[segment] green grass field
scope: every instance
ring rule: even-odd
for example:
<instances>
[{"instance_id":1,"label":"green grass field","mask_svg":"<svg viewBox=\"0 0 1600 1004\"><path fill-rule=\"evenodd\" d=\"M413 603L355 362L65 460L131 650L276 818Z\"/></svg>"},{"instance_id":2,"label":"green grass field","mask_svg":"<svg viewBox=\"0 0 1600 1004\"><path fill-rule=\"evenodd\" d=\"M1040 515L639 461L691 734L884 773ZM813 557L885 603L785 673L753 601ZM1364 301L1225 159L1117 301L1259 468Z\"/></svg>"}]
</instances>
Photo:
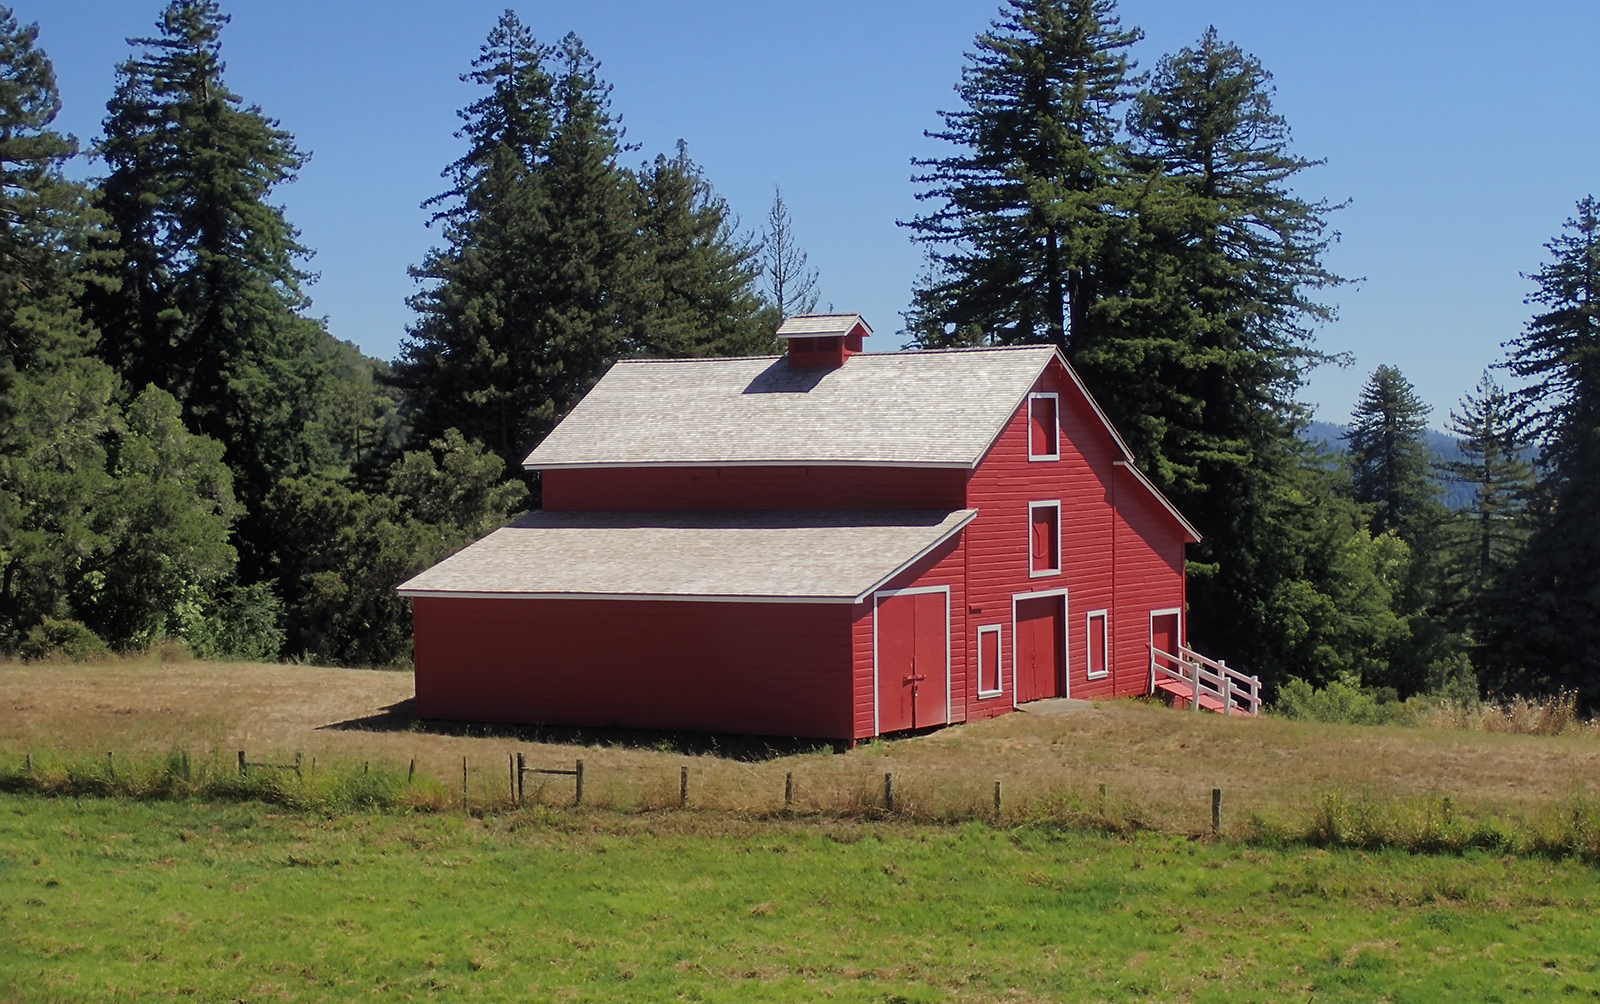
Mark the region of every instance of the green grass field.
<instances>
[{"instance_id":1,"label":"green grass field","mask_svg":"<svg viewBox=\"0 0 1600 1004\"><path fill-rule=\"evenodd\" d=\"M1578 862L1471 852L1464 856L1250 847L1147 833L1133 837L875 821L751 821L719 813L540 811L489 816L355 812L328 817L260 805L0 795L0 1001L272 1000L853 1001L1468 1001L1600 998L1600 869Z\"/></svg>"}]
</instances>

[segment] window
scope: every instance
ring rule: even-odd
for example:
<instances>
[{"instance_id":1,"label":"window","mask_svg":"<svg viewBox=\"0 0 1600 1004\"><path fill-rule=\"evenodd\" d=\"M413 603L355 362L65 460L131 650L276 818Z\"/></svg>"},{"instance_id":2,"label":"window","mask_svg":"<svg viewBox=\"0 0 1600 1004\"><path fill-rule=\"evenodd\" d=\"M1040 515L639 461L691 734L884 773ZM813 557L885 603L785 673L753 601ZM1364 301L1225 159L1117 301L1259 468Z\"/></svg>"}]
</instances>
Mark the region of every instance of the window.
<instances>
[{"instance_id":1,"label":"window","mask_svg":"<svg viewBox=\"0 0 1600 1004\"><path fill-rule=\"evenodd\" d=\"M1030 525L1030 575L1035 577L1060 573L1060 502L1032 502L1029 507Z\"/></svg>"},{"instance_id":2,"label":"window","mask_svg":"<svg viewBox=\"0 0 1600 1004\"><path fill-rule=\"evenodd\" d=\"M1104 677L1109 671L1107 622L1108 613L1104 610L1090 612L1087 616L1087 634L1086 645L1088 678Z\"/></svg>"},{"instance_id":3,"label":"window","mask_svg":"<svg viewBox=\"0 0 1600 1004\"><path fill-rule=\"evenodd\" d=\"M1001 633L1002 629L1000 625L991 625L978 628L978 689L980 697L998 696L1002 692L1001 671Z\"/></svg>"},{"instance_id":4,"label":"window","mask_svg":"<svg viewBox=\"0 0 1600 1004\"><path fill-rule=\"evenodd\" d=\"M1058 395L1054 393L1036 393L1029 396L1029 461L1053 461L1059 459Z\"/></svg>"}]
</instances>

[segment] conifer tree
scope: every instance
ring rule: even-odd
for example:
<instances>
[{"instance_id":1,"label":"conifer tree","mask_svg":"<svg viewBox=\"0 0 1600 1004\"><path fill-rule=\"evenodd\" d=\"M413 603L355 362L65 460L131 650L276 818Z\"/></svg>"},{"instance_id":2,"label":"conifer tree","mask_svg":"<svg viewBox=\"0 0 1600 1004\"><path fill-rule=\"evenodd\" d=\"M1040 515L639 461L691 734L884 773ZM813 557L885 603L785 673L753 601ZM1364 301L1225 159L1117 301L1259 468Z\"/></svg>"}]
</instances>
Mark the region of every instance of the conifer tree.
<instances>
[{"instance_id":1,"label":"conifer tree","mask_svg":"<svg viewBox=\"0 0 1600 1004\"><path fill-rule=\"evenodd\" d=\"M466 78L488 92L462 111L468 152L444 172L452 187L434 200L445 239L412 274L425 287L409 301L417 313L393 379L409 394L414 443L435 441L452 428L491 447L514 472L526 454L617 359L627 355L745 354L768 350L776 326L754 293L753 249L737 235L730 212L680 146L677 157L661 157L635 174L617 165L625 146L598 63L575 34L548 48L536 41L512 11L504 13Z\"/></svg>"},{"instance_id":2,"label":"conifer tree","mask_svg":"<svg viewBox=\"0 0 1600 1004\"><path fill-rule=\"evenodd\" d=\"M310 470L315 461L303 432L316 423L325 367L317 351L327 337L319 324L303 316L306 250L281 210L266 201L277 186L292 180L306 159L287 132L227 88L222 76L221 33L229 19L213 0L171 0L157 24L159 35L129 40L140 52L120 66L97 152L109 169L99 197L116 233L121 262L109 275L119 284L116 293L97 299L95 316L102 333L100 353L134 388L154 384L177 396L190 429L222 441L241 496L252 507L278 477Z\"/></svg>"},{"instance_id":3,"label":"conifer tree","mask_svg":"<svg viewBox=\"0 0 1600 1004\"><path fill-rule=\"evenodd\" d=\"M1361 393L1345 438L1352 474L1352 491L1356 500L1372 508L1370 527L1374 535L1392 531L1414 546L1426 530L1442 514L1437 501L1439 488L1433 477L1432 458L1425 436L1430 409L1416 396L1414 389L1397 368L1380 365L1370 376Z\"/></svg>"},{"instance_id":4,"label":"conifer tree","mask_svg":"<svg viewBox=\"0 0 1600 1004\"><path fill-rule=\"evenodd\" d=\"M688 156L686 144L680 142L675 157L660 156L639 170L636 215L641 243L641 306L627 354L666 357L693 357L711 355L757 355L774 351L774 335L781 312L765 308L754 289L760 270L756 259L760 248L737 234L732 212Z\"/></svg>"},{"instance_id":5,"label":"conifer tree","mask_svg":"<svg viewBox=\"0 0 1600 1004\"><path fill-rule=\"evenodd\" d=\"M1474 392L1467 394L1450 417L1449 430L1456 436L1462 459L1438 463L1438 472L1450 481L1471 487L1469 504L1450 521L1445 597L1455 629L1481 644L1503 598L1500 594L1505 578L1526 543L1528 507L1533 487L1533 468L1525 457L1526 449L1516 430L1516 419L1510 394L1485 370Z\"/></svg>"},{"instance_id":6,"label":"conifer tree","mask_svg":"<svg viewBox=\"0 0 1600 1004\"><path fill-rule=\"evenodd\" d=\"M941 112L945 127L928 135L959 147L950 157L913 161L924 172L913 180L925 187L916 198L934 203L935 209L906 223L938 261L937 281L915 292L915 308L925 330L951 332L974 325L997 342L1051 342L1069 351L1085 335L1091 309L1102 294L1101 258L1120 226L1118 108L1130 95L1128 49L1142 33L1120 28L1113 0L1008 0L999 17L976 41L957 87L961 108Z\"/></svg>"},{"instance_id":7,"label":"conifer tree","mask_svg":"<svg viewBox=\"0 0 1600 1004\"><path fill-rule=\"evenodd\" d=\"M1589 707L1600 703L1600 676L1592 656L1600 642L1600 530L1600 205L1592 196L1582 199L1560 234L1546 246L1551 258L1531 277L1536 286L1528 301L1540 309L1511 347L1510 369L1529 383L1516 393L1523 431L1539 443L1540 474L1532 537L1511 577L1506 614L1494 631L1492 684L1511 689L1576 687Z\"/></svg>"},{"instance_id":8,"label":"conifer tree","mask_svg":"<svg viewBox=\"0 0 1600 1004\"><path fill-rule=\"evenodd\" d=\"M1305 664L1309 636L1346 673L1377 671L1370 648L1402 630L1391 612L1356 613L1348 597L1374 595L1357 587L1379 568L1394 587L1392 549L1369 536L1295 433L1307 418L1295 395L1307 370L1325 359L1312 345L1312 329L1333 314L1314 294L1342 281L1324 267L1329 203L1302 199L1293 189L1297 174L1318 163L1291 153L1289 126L1273 108L1271 77L1259 62L1209 29L1196 43L1162 59L1128 114L1131 150L1126 160L1125 228L1102 256L1103 295L1072 361L1130 443L1139 460L1206 537L1191 550L1191 618L1197 643L1268 676L1319 674ZM1334 548L1348 559L1335 561L1304 548ZM1318 609L1319 624L1304 622L1309 609Z\"/></svg>"},{"instance_id":9,"label":"conifer tree","mask_svg":"<svg viewBox=\"0 0 1600 1004\"><path fill-rule=\"evenodd\" d=\"M779 187L775 186L773 202L769 209L766 229L760 249L760 262L765 294L780 320L792 316L812 313L816 308L819 298L817 271L808 265L808 256L795 239L792 219Z\"/></svg>"}]
</instances>

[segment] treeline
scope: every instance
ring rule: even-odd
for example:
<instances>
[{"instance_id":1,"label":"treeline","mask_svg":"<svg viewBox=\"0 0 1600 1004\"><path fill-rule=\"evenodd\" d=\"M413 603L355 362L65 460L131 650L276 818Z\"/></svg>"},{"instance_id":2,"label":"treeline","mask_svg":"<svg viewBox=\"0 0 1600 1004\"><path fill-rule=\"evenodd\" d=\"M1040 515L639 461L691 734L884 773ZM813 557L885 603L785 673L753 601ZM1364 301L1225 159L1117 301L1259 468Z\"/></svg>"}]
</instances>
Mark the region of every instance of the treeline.
<instances>
[{"instance_id":1,"label":"treeline","mask_svg":"<svg viewBox=\"0 0 1600 1004\"><path fill-rule=\"evenodd\" d=\"M309 315L307 250L271 195L306 163L291 134L225 86L219 44L227 20L214 2L174 0L118 72L101 135L87 151L50 128L60 101L36 32L0 8L0 204L6 220L0 242L0 650L130 649L178 639L199 654L386 664L408 656L411 622L394 584L539 500L519 461L617 358L773 352L778 320L816 304L817 288L778 192L762 239L747 236L683 147L633 166L597 61L575 36L544 44L507 11L464 76L478 95L460 114L462 151L430 206L441 243L415 268L414 322L393 365L367 358ZM1487 376L1450 417L1465 458L1440 471L1421 445L1426 413L1397 370L1375 371L1338 454L1304 443L1299 387L1325 356L1313 336L1335 313L1323 298L1345 281L1324 265L1336 205L1297 194L1310 161L1294 152L1265 67L1212 30L1141 75L1131 58L1141 32L1120 26L1113 0L1009 0L962 66L956 108L942 113L949 155L917 163L924 212L905 224L929 254L905 321L914 346L1053 342L1067 354L1155 480L1206 536L1190 553L1190 627L1196 646L1275 681L1338 682L1389 694L1579 688L1594 702L1600 677L1588 667L1600 606L1600 209L1585 199L1533 278L1536 315L1501 362L1515 391ZM1440 478L1472 485L1472 505L1452 514L1439 503ZM64 165L85 155L104 172L86 185L68 180Z\"/></svg>"},{"instance_id":2,"label":"treeline","mask_svg":"<svg viewBox=\"0 0 1600 1004\"><path fill-rule=\"evenodd\" d=\"M1309 414L1296 395L1311 368L1333 360L1315 347L1313 330L1335 318L1323 297L1346 281L1323 265L1336 205L1297 194L1301 173L1318 164L1291 151L1289 125L1274 109L1270 72L1213 29L1140 75L1131 56L1143 33L1120 25L1114 0L1009 0L962 66L956 108L941 113L949 155L917 162L925 213L905 222L929 256L906 317L908 335L920 346L1053 342L1065 352L1155 480L1206 536L1190 553L1190 629L1194 645L1274 681L1340 682L1399 696L1431 691L1582 689L1589 702L1600 698L1600 676L1589 662L1600 604L1600 384L1595 203L1586 199L1535 279L1538 314L1502 364L1529 385L1508 393L1488 376L1451 419L1467 458L1436 472L1422 442L1426 413L1398 371L1380 367L1364 392L1344 451L1329 456L1302 440ZM1473 505L1453 517L1438 503L1440 477L1472 484Z\"/></svg>"},{"instance_id":3,"label":"treeline","mask_svg":"<svg viewBox=\"0 0 1600 1004\"><path fill-rule=\"evenodd\" d=\"M746 354L771 349L784 297L816 295L779 196L771 218L778 240L747 238L682 146L633 170L596 61L575 36L542 45L507 11L466 76L482 96L462 111L464 155L445 170L446 190L430 202L443 242L417 268L416 321L394 366L364 356L309 314L307 249L271 195L307 162L290 133L226 86L220 47L227 18L211 0L173 0L119 68L100 136L86 149L51 127L61 100L37 31L0 7L0 330L0 652L83 654L180 642L200 656L309 659L361 665L401 662L410 654L410 612L394 585L537 501L537 483L521 476L520 459L612 362L624 355ZM78 184L65 168L85 157L101 174Z\"/></svg>"}]
</instances>

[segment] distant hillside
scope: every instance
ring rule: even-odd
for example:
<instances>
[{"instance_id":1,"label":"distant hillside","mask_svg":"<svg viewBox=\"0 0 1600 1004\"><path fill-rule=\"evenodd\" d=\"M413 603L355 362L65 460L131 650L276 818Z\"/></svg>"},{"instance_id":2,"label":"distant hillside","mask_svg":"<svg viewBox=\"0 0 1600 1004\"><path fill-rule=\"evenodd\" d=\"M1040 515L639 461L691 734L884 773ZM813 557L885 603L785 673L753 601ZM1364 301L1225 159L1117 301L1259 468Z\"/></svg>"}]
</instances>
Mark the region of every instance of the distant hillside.
<instances>
[{"instance_id":1,"label":"distant hillside","mask_svg":"<svg viewBox=\"0 0 1600 1004\"><path fill-rule=\"evenodd\" d=\"M1343 437L1348 427L1336 423L1312 421L1302 433L1302 438L1309 442L1320 443L1330 452L1341 453L1344 448ZM1447 433L1431 429L1426 431L1427 441L1438 461L1459 461L1464 456L1455 438ZM1467 508L1471 499L1471 486L1458 482L1446 482L1445 504L1449 507L1456 510Z\"/></svg>"}]
</instances>

